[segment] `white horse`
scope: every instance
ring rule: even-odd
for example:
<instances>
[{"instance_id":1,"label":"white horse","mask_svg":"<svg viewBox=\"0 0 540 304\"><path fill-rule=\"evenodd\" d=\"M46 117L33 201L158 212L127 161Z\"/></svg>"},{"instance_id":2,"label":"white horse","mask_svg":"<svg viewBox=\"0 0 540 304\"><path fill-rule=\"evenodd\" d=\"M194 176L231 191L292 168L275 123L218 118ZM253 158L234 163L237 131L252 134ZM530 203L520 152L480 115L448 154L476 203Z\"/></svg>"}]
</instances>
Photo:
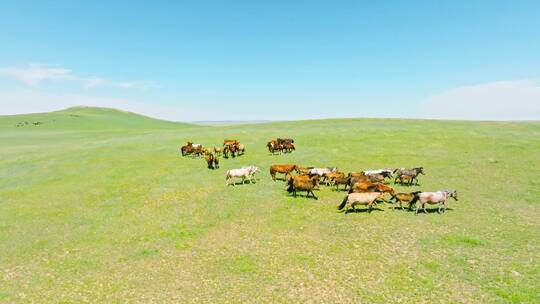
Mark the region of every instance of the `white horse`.
<instances>
[{"instance_id":1,"label":"white horse","mask_svg":"<svg viewBox=\"0 0 540 304\"><path fill-rule=\"evenodd\" d=\"M311 175L318 175L322 177L323 175L334 172L336 172L339 170L335 167L329 167L325 168L312 168L308 170L308 174Z\"/></svg>"},{"instance_id":2,"label":"white horse","mask_svg":"<svg viewBox=\"0 0 540 304\"><path fill-rule=\"evenodd\" d=\"M247 166L239 169L232 169L227 171L226 178L226 185L230 185L230 183L233 179L235 177L240 177L242 180L243 185L246 179L250 181L250 183L254 183L254 174L260 169L256 166ZM234 187L235 185L234 180L232 184Z\"/></svg>"},{"instance_id":3,"label":"white horse","mask_svg":"<svg viewBox=\"0 0 540 304\"><path fill-rule=\"evenodd\" d=\"M415 203L415 202L419 201L416 206L415 215L417 214L420 208L420 204L424 212L427 213L425 206L426 203L431 204L439 204L438 209L438 213L444 213L446 210L446 202L449 197L451 197L458 201L457 192L456 190L440 190L436 192L421 192L416 195L416 199L411 202L411 204Z\"/></svg>"},{"instance_id":4,"label":"white horse","mask_svg":"<svg viewBox=\"0 0 540 304\"><path fill-rule=\"evenodd\" d=\"M393 170L389 169L379 169L375 170L365 170L364 173L366 175L382 174L387 173L385 174L390 174L391 177L391 175Z\"/></svg>"}]
</instances>

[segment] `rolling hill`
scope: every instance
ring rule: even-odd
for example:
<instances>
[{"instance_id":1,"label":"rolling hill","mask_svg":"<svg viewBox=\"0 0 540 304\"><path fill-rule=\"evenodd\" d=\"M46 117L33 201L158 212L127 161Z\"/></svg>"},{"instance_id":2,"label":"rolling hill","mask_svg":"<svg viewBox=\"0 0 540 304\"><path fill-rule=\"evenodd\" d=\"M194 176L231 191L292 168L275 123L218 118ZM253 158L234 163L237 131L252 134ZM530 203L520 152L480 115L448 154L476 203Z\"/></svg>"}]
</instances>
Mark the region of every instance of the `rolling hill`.
<instances>
[{"instance_id":1,"label":"rolling hill","mask_svg":"<svg viewBox=\"0 0 540 304\"><path fill-rule=\"evenodd\" d=\"M391 303L540 303L540 242L540 124L536 122L481 122L387 119L339 119L222 126L199 126L161 121L123 111L95 108L73 108L58 112L0 117L0 302L11 303L108 303L115 302L250 303ZM282 181L271 181L267 168L274 163L293 163L309 166L336 166L345 172L379 168L424 166L427 175L420 177L420 185L410 187L395 185L397 191L457 189L460 201L450 200L447 214L432 213L415 215L405 210L391 210L386 204L369 214L365 212L342 214L335 209L346 193L322 186L317 199L289 196ZM204 160L179 156L179 146L189 140L208 146L219 146L225 138L236 138L247 145L247 154L233 159L222 159L220 170L207 170ZM225 170L251 164L262 167L256 183L225 187ZM264 146L268 138L293 137L298 150L287 155L270 155ZM15 126L22 121L41 121L42 125Z\"/></svg>"}]
</instances>

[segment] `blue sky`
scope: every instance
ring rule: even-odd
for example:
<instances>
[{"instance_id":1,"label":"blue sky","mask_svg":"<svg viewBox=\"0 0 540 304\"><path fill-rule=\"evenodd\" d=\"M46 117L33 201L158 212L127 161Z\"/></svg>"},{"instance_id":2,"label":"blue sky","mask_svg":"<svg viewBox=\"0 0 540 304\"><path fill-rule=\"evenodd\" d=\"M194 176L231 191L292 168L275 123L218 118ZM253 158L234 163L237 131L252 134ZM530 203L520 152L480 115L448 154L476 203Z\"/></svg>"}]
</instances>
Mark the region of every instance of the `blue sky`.
<instances>
[{"instance_id":1,"label":"blue sky","mask_svg":"<svg viewBox=\"0 0 540 304\"><path fill-rule=\"evenodd\" d=\"M337 117L414 117L464 119L540 119L540 1L229 1L85 1L5 1L0 4L0 114L7 114L54 110L73 105L90 105L115 107L173 120L294 119Z\"/></svg>"}]
</instances>

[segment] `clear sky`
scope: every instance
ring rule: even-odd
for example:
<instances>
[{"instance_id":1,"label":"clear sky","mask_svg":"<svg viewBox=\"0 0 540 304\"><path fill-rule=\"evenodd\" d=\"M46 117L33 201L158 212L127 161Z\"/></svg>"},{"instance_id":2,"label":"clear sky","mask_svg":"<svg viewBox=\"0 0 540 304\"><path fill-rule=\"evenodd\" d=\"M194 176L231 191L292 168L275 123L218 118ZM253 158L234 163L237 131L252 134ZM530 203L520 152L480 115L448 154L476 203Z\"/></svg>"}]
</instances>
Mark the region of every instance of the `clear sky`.
<instances>
[{"instance_id":1,"label":"clear sky","mask_svg":"<svg viewBox=\"0 0 540 304\"><path fill-rule=\"evenodd\" d=\"M171 120L271 120L337 117L409 117L487 119L540 119L540 1L111 1L1 1L0 6L0 114L48 111L75 105L111 106Z\"/></svg>"}]
</instances>

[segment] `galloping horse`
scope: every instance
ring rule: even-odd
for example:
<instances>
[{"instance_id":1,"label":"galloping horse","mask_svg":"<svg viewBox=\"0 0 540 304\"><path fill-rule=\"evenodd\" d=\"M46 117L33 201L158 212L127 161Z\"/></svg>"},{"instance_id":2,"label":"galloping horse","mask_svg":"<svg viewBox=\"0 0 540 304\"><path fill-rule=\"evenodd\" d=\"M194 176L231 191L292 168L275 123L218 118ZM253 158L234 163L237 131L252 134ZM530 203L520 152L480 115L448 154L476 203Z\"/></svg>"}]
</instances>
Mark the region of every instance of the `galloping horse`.
<instances>
[{"instance_id":1,"label":"galloping horse","mask_svg":"<svg viewBox=\"0 0 540 304\"><path fill-rule=\"evenodd\" d=\"M411 184L414 179L418 185L418 181L417 177L419 174L426 175L423 171L423 167L417 167L411 169L399 168L395 169L393 173L396 175L395 178L394 183L397 183L398 179L402 182L402 179L399 178L403 175L412 177L412 179L410 182Z\"/></svg>"},{"instance_id":2,"label":"galloping horse","mask_svg":"<svg viewBox=\"0 0 540 304\"><path fill-rule=\"evenodd\" d=\"M431 204L439 204L438 208L437 210L439 214L446 212L446 202L449 197L453 197L457 202L458 200L457 190L440 190L436 192L423 192L417 193L414 200L410 203L411 205L419 201L416 206L415 215L417 215L421 204L421 208L426 214L427 212L425 206L426 203Z\"/></svg>"},{"instance_id":3,"label":"galloping horse","mask_svg":"<svg viewBox=\"0 0 540 304\"><path fill-rule=\"evenodd\" d=\"M362 193L351 193L346 196L345 197L342 202L338 207L338 210L341 210L345 208L345 214L350 206L356 212L356 205L367 205L368 208L368 212L371 212L373 204L378 200L386 201L383 197L384 193L376 192L366 192Z\"/></svg>"}]
</instances>

